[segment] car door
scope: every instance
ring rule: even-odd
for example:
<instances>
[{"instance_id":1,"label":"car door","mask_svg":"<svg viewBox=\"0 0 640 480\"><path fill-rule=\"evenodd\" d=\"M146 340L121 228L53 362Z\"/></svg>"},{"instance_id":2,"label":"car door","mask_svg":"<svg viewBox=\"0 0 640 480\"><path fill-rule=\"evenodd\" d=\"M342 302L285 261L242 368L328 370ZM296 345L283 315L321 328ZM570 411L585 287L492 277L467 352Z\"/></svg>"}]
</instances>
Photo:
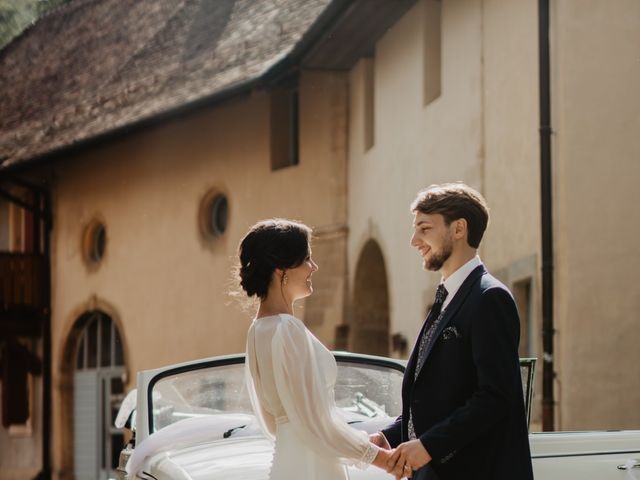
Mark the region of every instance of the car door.
<instances>
[{"instance_id":1,"label":"car door","mask_svg":"<svg viewBox=\"0 0 640 480\"><path fill-rule=\"evenodd\" d=\"M543 480L563 480L567 479L594 480L640 480L640 431L604 431L600 432L572 432L534 433L530 434L530 440L535 478Z\"/></svg>"}]
</instances>

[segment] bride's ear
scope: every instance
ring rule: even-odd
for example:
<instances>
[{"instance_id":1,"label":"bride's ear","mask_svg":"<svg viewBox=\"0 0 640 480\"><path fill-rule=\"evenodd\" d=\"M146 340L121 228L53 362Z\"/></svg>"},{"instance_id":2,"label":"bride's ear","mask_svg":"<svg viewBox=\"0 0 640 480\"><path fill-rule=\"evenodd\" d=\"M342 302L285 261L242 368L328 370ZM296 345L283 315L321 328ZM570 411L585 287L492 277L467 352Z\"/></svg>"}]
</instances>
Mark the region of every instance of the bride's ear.
<instances>
[{"instance_id":1,"label":"bride's ear","mask_svg":"<svg viewBox=\"0 0 640 480\"><path fill-rule=\"evenodd\" d=\"M276 279L280 284L282 286L286 286L288 282L288 278L287 274L286 269L275 268L274 272L274 276L275 274Z\"/></svg>"},{"instance_id":2,"label":"bride's ear","mask_svg":"<svg viewBox=\"0 0 640 480\"><path fill-rule=\"evenodd\" d=\"M282 283L284 278L286 277L286 271L285 269L275 268L273 274L276 280L280 283Z\"/></svg>"}]
</instances>

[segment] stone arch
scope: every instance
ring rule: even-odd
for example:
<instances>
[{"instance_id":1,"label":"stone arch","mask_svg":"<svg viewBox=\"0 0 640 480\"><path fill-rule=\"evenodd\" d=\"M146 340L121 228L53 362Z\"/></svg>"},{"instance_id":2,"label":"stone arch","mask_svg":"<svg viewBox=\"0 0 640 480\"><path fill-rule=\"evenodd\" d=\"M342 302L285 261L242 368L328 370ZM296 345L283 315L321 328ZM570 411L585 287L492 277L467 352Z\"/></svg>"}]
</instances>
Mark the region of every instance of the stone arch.
<instances>
[{"instance_id":1,"label":"stone arch","mask_svg":"<svg viewBox=\"0 0 640 480\"><path fill-rule=\"evenodd\" d=\"M356 267L353 294L348 322L349 338L348 344L351 351L370 354L388 356L390 348L389 327L389 300L387 276L383 253L378 243L374 239L369 239L362 248Z\"/></svg>"},{"instance_id":2,"label":"stone arch","mask_svg":"<svg viewBox=\"0 0 640 480\"><path fill-rule=\"evenodd\" d=\"M96 297L75 309L70 319L67 333L64 337L64 343L60 351L59 381L57 385L59 394L60 424L62 429L65 433L60 438L61 451L60 466L60 480L69 480L76 479L74 468L74 376L77 369L77 357L81 340L89 324L94 321L96 314L108 320L112 325L120 341L121 370L123 383L122 388L125 392L127 388L127 366L128 351L120 319L113 308L105 302L99 301Z\"/></svg>"}]
</instances>

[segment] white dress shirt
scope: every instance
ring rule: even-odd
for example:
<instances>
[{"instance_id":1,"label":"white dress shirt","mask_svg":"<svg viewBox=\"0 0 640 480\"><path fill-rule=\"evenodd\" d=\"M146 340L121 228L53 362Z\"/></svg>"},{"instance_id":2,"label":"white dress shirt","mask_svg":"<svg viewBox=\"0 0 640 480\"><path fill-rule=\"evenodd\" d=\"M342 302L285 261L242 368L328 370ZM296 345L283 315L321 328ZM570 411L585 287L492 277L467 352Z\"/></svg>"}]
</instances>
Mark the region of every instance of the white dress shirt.
<instances>
[{"instance_id":1,"label":"white dress shirt","mask_svg":"<svg viewBox=\"0 0 640 480\"><path fill-rule=\"evenodd\" d=\"M471 272L482 263L478 255L477 255L459 268L446 279L442 281L448 293L442 307L442 313L444 311L459 289Z\"/></svg>"}]
</instances>

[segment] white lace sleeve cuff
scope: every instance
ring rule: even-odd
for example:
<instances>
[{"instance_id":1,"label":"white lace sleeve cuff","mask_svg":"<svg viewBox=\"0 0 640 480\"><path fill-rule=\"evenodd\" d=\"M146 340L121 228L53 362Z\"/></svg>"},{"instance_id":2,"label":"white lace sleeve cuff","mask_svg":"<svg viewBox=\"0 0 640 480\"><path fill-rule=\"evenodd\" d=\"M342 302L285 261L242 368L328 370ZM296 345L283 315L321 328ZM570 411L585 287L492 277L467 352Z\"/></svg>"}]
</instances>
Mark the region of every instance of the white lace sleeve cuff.
<instances>
[{"instance_id":1,"label":"white lace sleeve cuff","mask_svg":"<svg viewBox=\"0 0 640 480\"><path fill-rule=\"evenodd\" d=\"M371 443L369 443L361 459L360 458L360 463L365 467L369 466L375 459L379 451L379 447Z\"/></svg>"}]
</instances>

